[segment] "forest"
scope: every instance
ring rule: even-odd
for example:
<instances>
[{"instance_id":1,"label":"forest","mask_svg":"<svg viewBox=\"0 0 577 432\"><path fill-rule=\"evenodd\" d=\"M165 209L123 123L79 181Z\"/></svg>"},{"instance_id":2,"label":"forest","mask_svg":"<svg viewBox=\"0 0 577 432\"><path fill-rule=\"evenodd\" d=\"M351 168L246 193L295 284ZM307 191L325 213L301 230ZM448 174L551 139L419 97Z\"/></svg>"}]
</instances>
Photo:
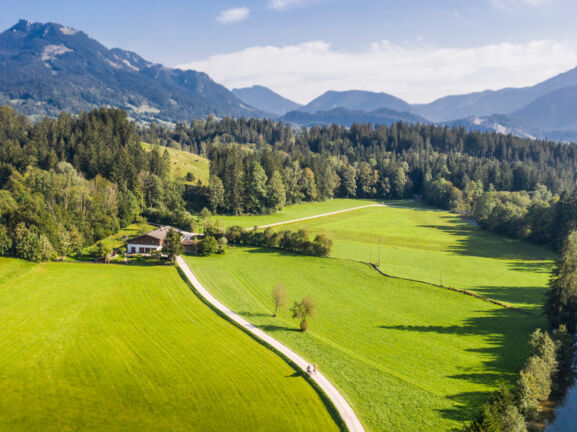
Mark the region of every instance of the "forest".
<instances>
[{"instance_id":1,"label":"forest","mask_svg":"<svg viewBox=\"0 0 577 432\"><path fill-rule=\"evenodd\" d=\"M389 127L355 123L349 128L336 126L294 129L279 122L255 119L206 118L170 127L153 124L143 127L132 124L123 110L103 108L75 116L63 113L57 118L46 118L33 122L7 107L0 107L0 254L11 254L36 261L72 253L141 218L194 230L196 214L207 208L216 213L241 214L273 213L288 204L324 200L336 197L390 199L419 197L430 204L475 218L483 228L518 238L525 238L559 250L569 232L577 226L577 147L567 144L525 139L491 133L468 132L463 129L398 123ZM165 146L205 155L210 161L210 178L208 184L184 185L169 178L170 157ZM140 141L152 143L152 151L145 152Z\"/></svg>"},{"instance_id":2,"label":"forest","mask_svg":"<svg viewBox=\"0 0 577 432\"><path fill-rule=\"evenodd\" d=\"M494 133L468 132L464 129L400 123L388 126L355 123L349 128L335 126L304 128L296 130L279 122L254 119L216 119L212 118L177 124L174 129L153 125L138 130L143 140L202 154L211 160L211 176L208 188L189 188L188 195L191 209L208 207L213 211L233 214L274 212L285 205L306 201L325 200L333 197L391 199L420 197L429 204L475 218L484 229L560 249L567 235L576 225L577 196L575 189L577 178L577 147L569 144L527 139Z\"/></svg>"}]
</instances>

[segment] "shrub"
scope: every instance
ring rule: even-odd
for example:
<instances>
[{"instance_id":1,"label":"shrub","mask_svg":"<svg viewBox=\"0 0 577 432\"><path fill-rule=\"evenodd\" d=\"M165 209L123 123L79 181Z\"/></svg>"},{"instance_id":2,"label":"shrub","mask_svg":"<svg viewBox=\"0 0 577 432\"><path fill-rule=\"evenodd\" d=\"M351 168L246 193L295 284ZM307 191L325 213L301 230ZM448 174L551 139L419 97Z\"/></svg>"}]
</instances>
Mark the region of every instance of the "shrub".
<instances>
[{"instance_id":1,"label":"shrub","mask_svg":"<svg viewBox=\"0 0 577 432\"><path fill-rule=\"evenodd\" d=\"M211 236L206 236L201 240L199 242L198 251L199 255L206 256L219 253L219 247L218 242L215 237Z\"/></svg>"}]
</instances>

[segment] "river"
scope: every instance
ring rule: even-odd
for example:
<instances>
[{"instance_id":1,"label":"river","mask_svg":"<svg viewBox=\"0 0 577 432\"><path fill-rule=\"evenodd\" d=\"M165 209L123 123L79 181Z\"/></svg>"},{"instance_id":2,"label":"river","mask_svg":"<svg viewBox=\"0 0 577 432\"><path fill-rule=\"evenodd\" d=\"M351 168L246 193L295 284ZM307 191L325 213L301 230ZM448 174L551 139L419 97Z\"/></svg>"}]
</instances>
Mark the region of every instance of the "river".
<instances>
[{"instance_id":1,"label":"river","mask_svg":"<svg viewBox=\"0 0 577 432\"><path fill-rule=\"evenodd\" d=\"M559 405L556 410L554 420L546 427L546 432L577 432L577 385L574 385L569 391L563 404Z\"/></svg>"}]
</instances>

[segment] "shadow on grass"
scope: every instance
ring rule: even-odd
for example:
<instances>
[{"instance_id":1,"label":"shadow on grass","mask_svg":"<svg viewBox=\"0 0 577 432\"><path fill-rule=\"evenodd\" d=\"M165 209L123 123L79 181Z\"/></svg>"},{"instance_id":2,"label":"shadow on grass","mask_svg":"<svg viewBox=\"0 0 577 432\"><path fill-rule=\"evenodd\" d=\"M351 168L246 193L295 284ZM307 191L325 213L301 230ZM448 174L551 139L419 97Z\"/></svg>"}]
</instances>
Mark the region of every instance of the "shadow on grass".
<instances>
[{"instance_id":1,"label":"shadow on grass","mask_svg":"<svg viewBox=\"0 0 577 432\"><path fill-rule=\"evenodd\" d=\"M459 373L445 376L450 380L465 381L469 383L497 389L501 384L513 382L528 357L530 350L528 341L530 333L541 324L539 318L503 308L480 312L480 315L466 319L461 325L450 325L446 326L434 325L430 326L406 325L383 325L377 327L391 331L397 331L456 335L460 337L482 337L487 346L480 348L463 348L466 352L476 353L481 360L482 367L469 368L461 367ZM461 392L448 397L455 402L455 407L438 411L443 417L456 421L463 422L470 421L483 404L489 398L491 391Z\"/></svg>"},{"instance_id":2,"label":"shadow on grass","mask_svg":"<svg viewBox=\"0 0 577 432\"><path fill-rule=\"evenodd\" d=\"M301 332L301 330L300 329L282 326L271 324L267 324L263 325L257 325L257 327L266 332L276 332L280 331L293 332Z\"/></svg>"},{"instance_id":3,"label":"shadow on grass","mask_svg":"<svg viewBox=\"0 0 577 432\"><path fill-rule=\"evenodd\" d=\"M525 310L529 311L539 316L541 315L541 307L544 302L547 289L545 286L519 287L505 286L480 286L473 288L475 292L485 297L498 300L510 304L518 304L523 303L526 305L520 306Z\"/></svg>"},{"instance_id":4,"label":"shadow on grass","mask_svg":"<svg viewBox=\"0 0 577 432\"><path fill-rule=\"evenodd\" d=\"M254 312L246 311L239 311L238 314L245 317L272 317L272 313L267 314L265 313Z\"/></svg>"},{"instance_id":5,"label":"shadow on grass","mask_svg":"<svg viewBox=\"0 0 577 432\"><path fill-rule=\"evenodd\" d=\"M481 257L488 258L511 259L524 260L528 262L528 266L521 265L517 270L535 271L536 268L540 271L546 271L550 266L542 261L553 258L553 253L546 250L539 251L540 259L535 261L535 252L539 250L537 246L525 241L511 239L488 232L473 226L465 221L459 219L455 216L442 216L439 218L448 222L446 224L432 225L420 225L420 227L438 230L453 236L458 236L457 244L449 247L447 251L460 255Z\"/></svg>"},{"instance_id":6,"label":"shadow on grass","mask_svg":"<svg viewBox=\"0 0 577 432\"><path fill-rule=\"evenodd\" d=\"M290 378L299 378L304 376L304 373L303 375L302 371L295 371L294 373L290 375L286 375L285 377Z\"/></svg>"}]
</instances>

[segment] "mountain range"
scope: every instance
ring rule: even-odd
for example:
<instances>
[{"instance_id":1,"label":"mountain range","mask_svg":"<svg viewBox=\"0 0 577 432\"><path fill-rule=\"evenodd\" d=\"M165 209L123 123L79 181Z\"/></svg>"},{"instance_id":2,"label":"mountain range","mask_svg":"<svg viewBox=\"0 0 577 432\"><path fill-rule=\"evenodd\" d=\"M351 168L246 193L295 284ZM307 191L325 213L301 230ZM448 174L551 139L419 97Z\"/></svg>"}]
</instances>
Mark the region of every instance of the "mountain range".
<instances>
[{"instance_id":1,"label":"mountain range","mask_svg":"<svg viewBox=\"0 0 577 432\"><path fill-rule=\"evenodd\" d=\"M74 112L89 110L101 106L112 106L124 108L133 119L143 121L175 122L209 115L262 117L266 114L245 104L224 87L216 83L206 73L168 68L145 60L134 53L118 49L109 49L82 32L54 23L32 23L22 20L14 26L0 34L0 105L10 105L28 115L56 115L63 110Z\"/></svg>"},{"instance_id":2,"label":"mountain range","mask_svg":"<svg viewBox=\"0 0 577 432\"><path fill-rule=\"evenodd\" d=\"M327 92L303 106L284 97L263 86L228 90L202 72L169 68L147 61L135 53L116 48L109 49L80 31L54 23L33 23L23 20L0 34L0 105L9 105L29 116L55 116L64 109L74 113L104 106L125 108L130 118L140 122L156 121L170 123L209 116L276 118L299 127L335 123L347 126L353 122L392 123L396 121L443 124L529 137L577 141L577 68L530 87L493 90L444 97L427 104L411 104L390 94L356 90Z\"/></svg>"}]
</instances>

